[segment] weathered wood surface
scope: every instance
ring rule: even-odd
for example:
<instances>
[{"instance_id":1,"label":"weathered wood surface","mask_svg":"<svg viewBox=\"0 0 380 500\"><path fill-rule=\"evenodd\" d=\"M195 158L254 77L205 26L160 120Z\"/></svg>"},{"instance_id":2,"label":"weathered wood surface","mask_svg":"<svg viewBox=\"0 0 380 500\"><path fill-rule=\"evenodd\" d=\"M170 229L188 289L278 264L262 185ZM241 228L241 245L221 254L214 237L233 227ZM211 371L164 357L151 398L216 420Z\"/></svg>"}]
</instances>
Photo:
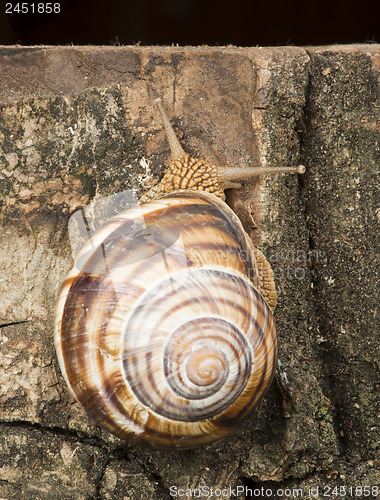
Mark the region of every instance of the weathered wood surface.
<instances>
[{"instance_id":1,"label":"weathered wood surface","mask_svg":"<svg viewBox=\"0 0 380 500\"><path fill-rule=\"evenodd\" d=\"M0 206L1 212L0 285L0 498L108 499L171 498L171 488L249 488L254 489L305 488L319 486L319 499L325 486L372 486L380 483L378 463L379 429L378 291L379 287L378 242L379 80L380 45L305 48L51 47L0 47ZM279 295L277 318L281 359L290 384L284 389L278 376L260 406L233 436L206 448L182 452L154 452L137 449L114 438L93 424L69 395L58 367L53 344L53 313L58 286L72 263L66 223L74 209L119 190L136 189L139 194L161 173L169 152L154 98L160 95L186 150L222 165L306 164L305 176L279 176L245 184L240 193L230 192L228 200L244 222L245 227L273 264ZM150 159L150 169L140 160Z\"/></svg>"}]
</instances>

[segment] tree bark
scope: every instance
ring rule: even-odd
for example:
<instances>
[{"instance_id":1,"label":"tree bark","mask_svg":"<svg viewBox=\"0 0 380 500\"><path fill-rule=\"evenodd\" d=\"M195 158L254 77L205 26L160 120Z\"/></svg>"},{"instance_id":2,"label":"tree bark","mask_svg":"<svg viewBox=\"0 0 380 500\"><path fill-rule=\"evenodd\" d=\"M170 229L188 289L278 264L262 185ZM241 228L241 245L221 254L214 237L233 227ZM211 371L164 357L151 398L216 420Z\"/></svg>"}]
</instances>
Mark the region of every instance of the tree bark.
<instances>
[{"instance_id":1,"label":"tree bark","mask_svg":"<svg viewBox=\"0 0 380 500\"><path fill-rule=\"evenodd\" d=\"M295 489L300 489L304 498L325 498L335 487L346 488L347 496L364 496L359 488L369 487L367 498L376 498L380 475L378 464L379 428L379 340L378 333L379 271L376 249L378 237L379 84L380 45L356 45L306 48L57 47L0 47L0 199L1 219L0 276L0 498L99 499L190 498L199 487L213 499L239 492L239 498L275 498L296 497ZM111 194L132 189L140 195L162 174L170 154L154 99L160 96L186 151L220 166L307 165L304 176L277 175L243 183L242 190L229 192L226 199L239 216L255 244L264 252L273 267L279 299L275 314L279 338L279 356L287 375L277 375L261 404L232 436L208 447L186 451L161 452L138 449L115 438L94 424L70 395L60 373L53 343L53 316L57 291L72 262L67 226L70 215L79 208Z\"/></svg>"}]
</instances>

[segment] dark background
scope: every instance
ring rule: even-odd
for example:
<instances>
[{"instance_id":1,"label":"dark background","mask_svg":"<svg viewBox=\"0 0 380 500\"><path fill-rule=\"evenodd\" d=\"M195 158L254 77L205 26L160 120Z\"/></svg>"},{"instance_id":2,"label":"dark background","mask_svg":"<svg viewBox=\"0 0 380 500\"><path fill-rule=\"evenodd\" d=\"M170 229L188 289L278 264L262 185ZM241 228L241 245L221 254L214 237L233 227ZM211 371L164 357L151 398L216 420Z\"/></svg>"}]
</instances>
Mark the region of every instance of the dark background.
<instances>
[{"instance_id":1,"label":"dark background","mask_svg":"<svg viewBox=\"0 0 380 500\"><path fill-rule=\"evenodd\" d=\"M365 43L378 41L379 18L375 11L376 2L326 2L316 2L281 0L267 1L233 0L229 2L204 0L59 0L61 10L61 14L5 14L6 3L14 5L21 2L0 0L0 44L36 45L41 44L117 45L121 44L164 45L170 44L189 45L239 45L243 46L296 45L321 45L339 43ZM47 3L37 1L28 3Z\"/></svg>"}]
</instances>

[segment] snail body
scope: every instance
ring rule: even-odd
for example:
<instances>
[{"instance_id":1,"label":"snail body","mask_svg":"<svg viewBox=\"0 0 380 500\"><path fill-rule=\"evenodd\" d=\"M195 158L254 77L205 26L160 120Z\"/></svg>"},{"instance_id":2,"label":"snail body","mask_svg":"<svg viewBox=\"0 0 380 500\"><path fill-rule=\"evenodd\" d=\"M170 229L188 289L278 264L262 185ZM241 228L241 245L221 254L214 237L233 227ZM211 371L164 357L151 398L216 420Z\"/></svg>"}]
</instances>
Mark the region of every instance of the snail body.
<instances>
[{"instance_id":1,"label":"snail body","mask_svg":"<svg viewBox=\"0 0 380 500\"><path fill-rule=\"evenodd\" d=\"M172 164L161 183L141 199L143 203L106 221L80 251L62 286L57 302L55 318L55 345L61 370L73 395L96 421L121 439L159 449L186 449L208 444L227 435L247 416L269 387L277 365L277 337L273 314L276 298L272 272L263 255L254 247L236 215L222 200L224 187L231 187L233 176L228 169L220 169L185 155L159 102L172 151Z\"/></svg>"}]
</instances>

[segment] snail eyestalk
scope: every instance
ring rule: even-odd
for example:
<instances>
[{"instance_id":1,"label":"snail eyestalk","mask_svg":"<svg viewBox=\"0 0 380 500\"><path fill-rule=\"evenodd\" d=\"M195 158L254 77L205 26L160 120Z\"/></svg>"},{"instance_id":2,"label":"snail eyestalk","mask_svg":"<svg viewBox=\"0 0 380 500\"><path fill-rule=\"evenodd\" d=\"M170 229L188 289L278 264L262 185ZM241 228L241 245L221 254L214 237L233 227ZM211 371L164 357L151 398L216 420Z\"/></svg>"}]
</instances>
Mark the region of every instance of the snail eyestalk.
<instances>
[{"instance_id":1,"label":"snail eyestalk","mask_svg":"<svg viewBox=\"0 0 380 500\"><path fill-rule=\"evenodd\" d=\"M284 173L294 173L303 174L306 170L304 165L300 165L292 167L275 167L271 168L261 167L256 168L252 167L246 167L228 168L218 167L218 173L225 183L227 182L242 178L256 176L273 174Z\"/></svg>"},{"instance_id":2,"label":"snail eyestalk","mask_svg":"<svg viewBox=\"0 0 380 500\"><path fill-rule=\"evenodd\" d=\"M172 126L170 122L162 105L161 99L157 97L156 102L158 107L161 114L162 119L166 132L171 152L171 159L174 160L178 158L187 155L180 144Z\"/></svg>"}]
</instances>

